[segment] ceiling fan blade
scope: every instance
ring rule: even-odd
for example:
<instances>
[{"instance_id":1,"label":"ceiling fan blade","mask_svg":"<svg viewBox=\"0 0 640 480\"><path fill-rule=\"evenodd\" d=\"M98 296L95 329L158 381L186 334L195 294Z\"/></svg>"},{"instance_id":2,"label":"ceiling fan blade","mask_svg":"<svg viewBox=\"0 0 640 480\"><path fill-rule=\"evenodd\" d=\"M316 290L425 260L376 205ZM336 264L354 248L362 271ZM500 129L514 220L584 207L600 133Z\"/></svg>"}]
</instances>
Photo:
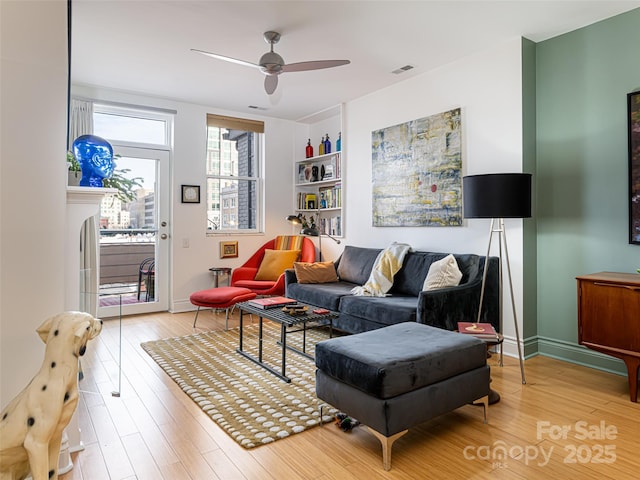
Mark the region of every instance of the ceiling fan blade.
<instances>
[{"instance_id":1,"label":"ceiling fan blade","mask_svg":"<svg viewBox=\"0 0 640 480\"><path fill-rule=\"evenodd\" d=\"M242 60L237 59L230 57L212 53L196 49L191 49L191 51L198 53L217 59L237 64L256 68L260 68L259 65L249 62Z\"/></svg>"},{"instance_id":2,"label":"ceiling fan blade","mask_svg":"<svg viewBox=\"0 0 640 480\"><path fill-rule=\"evenodd\" d=\"M314 70L330 68L345 65L350 64L350 60L324 60L320 61L313 61L301 62L284 65L282 68L282 72L294 72Z\"/></svg>"},{"instance_id":3,"label":"ceiling fan blade","mask_svg":"<svg viewBox=\"0 0 640 480\"><path fill-rule=\"evenodd\" d=\"M278 83L278 76L276 75L267 75L266 77L265 75L265 80L264 84L266 93L270 95L274 93L277 87Z\"/></svg>"}]
</instances>

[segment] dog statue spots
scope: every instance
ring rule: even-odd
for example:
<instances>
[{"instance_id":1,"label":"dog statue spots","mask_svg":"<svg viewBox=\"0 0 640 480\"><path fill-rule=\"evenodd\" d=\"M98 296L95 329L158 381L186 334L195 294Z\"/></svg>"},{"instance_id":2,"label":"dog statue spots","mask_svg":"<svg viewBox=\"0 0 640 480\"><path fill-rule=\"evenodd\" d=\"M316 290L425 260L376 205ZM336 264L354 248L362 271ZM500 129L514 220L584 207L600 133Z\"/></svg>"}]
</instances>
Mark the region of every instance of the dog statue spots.
<instances>
[{"instance_id":1,"label":"dog statue spots","mask_svg":"<svg viewBox=\"0 0 640 480\"><path fill-rule=\"evenodd\" d=\"M58 479L57 468L63 430L68 424L77 405L78 399L78 358L85 353L87 342L98 335L102 329L102 322L89 314L80 312L64 312L48 319L36 330L46 345L45 357L40 370L24 390L13 399L3 411L0 423L0 480L22 480L31 474L33 480Z\"/></svg>"}]
</instances>

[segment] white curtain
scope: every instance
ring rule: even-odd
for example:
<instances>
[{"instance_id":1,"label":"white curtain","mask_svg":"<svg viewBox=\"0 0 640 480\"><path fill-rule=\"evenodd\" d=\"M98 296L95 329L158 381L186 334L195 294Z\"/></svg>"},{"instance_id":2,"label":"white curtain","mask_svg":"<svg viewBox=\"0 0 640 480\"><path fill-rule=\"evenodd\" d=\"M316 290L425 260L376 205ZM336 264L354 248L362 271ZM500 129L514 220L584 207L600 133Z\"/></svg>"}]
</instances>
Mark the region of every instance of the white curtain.
<instances>
[{"instance_id":1,"label":"white curtain","mask_svg":"<svg viewBox=\"0 0 640 480\"><path fill-rule=\"evenodd\" d=\"M79 136L93 133L93 102L82 100L72 98L70 107L69 132L69 149L71 150L73 142Z\"/></svg>"},{"instance_id":2,"label":"white curtain","mask_svg":"<svg viewBox=\"0 0 640 480\"><path fill-rule=\"evenodd\" d=\"M80 305L81 309L97 318L99 281L99 264L98 260L99 240L97 227L98 223L95 216L87 219L82 226L80 234L80 272L81 277ZM70 107L69 132L69 149L72 149L73 141L79 136L93 133L93 102L72 98Z\"/></svg>"}]
</instances>

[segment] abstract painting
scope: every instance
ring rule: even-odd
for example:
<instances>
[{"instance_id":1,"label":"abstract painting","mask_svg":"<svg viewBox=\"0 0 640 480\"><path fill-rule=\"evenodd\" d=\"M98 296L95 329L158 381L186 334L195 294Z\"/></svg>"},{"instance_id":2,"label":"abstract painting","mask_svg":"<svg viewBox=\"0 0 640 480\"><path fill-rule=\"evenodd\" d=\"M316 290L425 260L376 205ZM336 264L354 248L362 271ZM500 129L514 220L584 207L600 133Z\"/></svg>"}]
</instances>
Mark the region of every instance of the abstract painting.
<instances>
[{"instance_id":1,"label":"abstract painting","mask_svg":"<svg viewBox=\"0 0 640 480\"><path fill-rule=\"evenodd\" d=\"M372 132L372 174L373 226L392 226L396 227L419 226L462 226L462 196L461 109L452 110L389 127Z\"/></svg>"}]
</instances>

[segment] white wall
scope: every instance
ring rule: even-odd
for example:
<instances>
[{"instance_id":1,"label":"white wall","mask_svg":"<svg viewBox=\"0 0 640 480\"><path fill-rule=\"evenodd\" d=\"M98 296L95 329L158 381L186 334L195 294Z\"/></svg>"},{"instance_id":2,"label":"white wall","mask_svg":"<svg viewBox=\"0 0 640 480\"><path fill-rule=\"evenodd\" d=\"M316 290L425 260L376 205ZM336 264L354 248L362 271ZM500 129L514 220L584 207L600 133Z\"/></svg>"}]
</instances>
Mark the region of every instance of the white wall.
<instances>
[{"instance_id":1,"label":"white wall","mask_svg":"<svg viewBox=\"0 0 640 480\"><path fill-rule=\"evenodd\" d=\"M35 330L47 317L61 312L64 306L64 247L66 192L66 156L67 55L66 26L66 1L19 2L1 1L0 6L2 56L1 61L1 96L0 229L0 404L3 408L30 380L42 362L44 346Z\"/></svg>"},{"instance_id":2,"label":"white wall","mask_svg":"<svg viewBox=\"0 0 640 480\"><path fill-rule=\"evenodd\" d=\"M294 233L285 219L292 211L293 200L292 169L295 122L220 110L215 108L88 86L73 86L72 94L101 101L168 109L176 111L174 126L174 153L172 159L172 192L171 237L172 265L170 290L171 310L176 312L195 309L189 302L189 295L195 291L212 287L212 278L207 268L214 266L238 267L263 244L277 235ZM251 235L206 235L206 204L181 204L180 199L180 185L185 184L201 185L203 193L205 188L206 130L206 113L236 116L261 120L265 121L265 154L264 187L266 211L264 220L265 234ZM237 240L239 244L239 257L232 259L219 259L219 241ZM189 248L182 248L183 239L189 239Z\"/></svg>"},{"instance_id":3,"label":"white wall","mask_svg":"<svg viewBox=\"0 0 640 480\"><path fill-rule=\"evenodd\" d=\"M361 246L384 247L394 241L409 243L414 249L429 251L486 254L489 230L489 220L468 220L460 227L424 227L418 228L372 227L371 160L371 131L460 107L462 111L463 151L463 175L473 174L522 171L522 125L521 38L515 38L493 48L371 94L346 104L344 141L346 181L346 232L345 244ZM506 220L508 243L520 322L522 318L522 220ZM506 302L504 330L507 335L513 335L513 320L510 303Z\"/></svg>"}]
</instances>

